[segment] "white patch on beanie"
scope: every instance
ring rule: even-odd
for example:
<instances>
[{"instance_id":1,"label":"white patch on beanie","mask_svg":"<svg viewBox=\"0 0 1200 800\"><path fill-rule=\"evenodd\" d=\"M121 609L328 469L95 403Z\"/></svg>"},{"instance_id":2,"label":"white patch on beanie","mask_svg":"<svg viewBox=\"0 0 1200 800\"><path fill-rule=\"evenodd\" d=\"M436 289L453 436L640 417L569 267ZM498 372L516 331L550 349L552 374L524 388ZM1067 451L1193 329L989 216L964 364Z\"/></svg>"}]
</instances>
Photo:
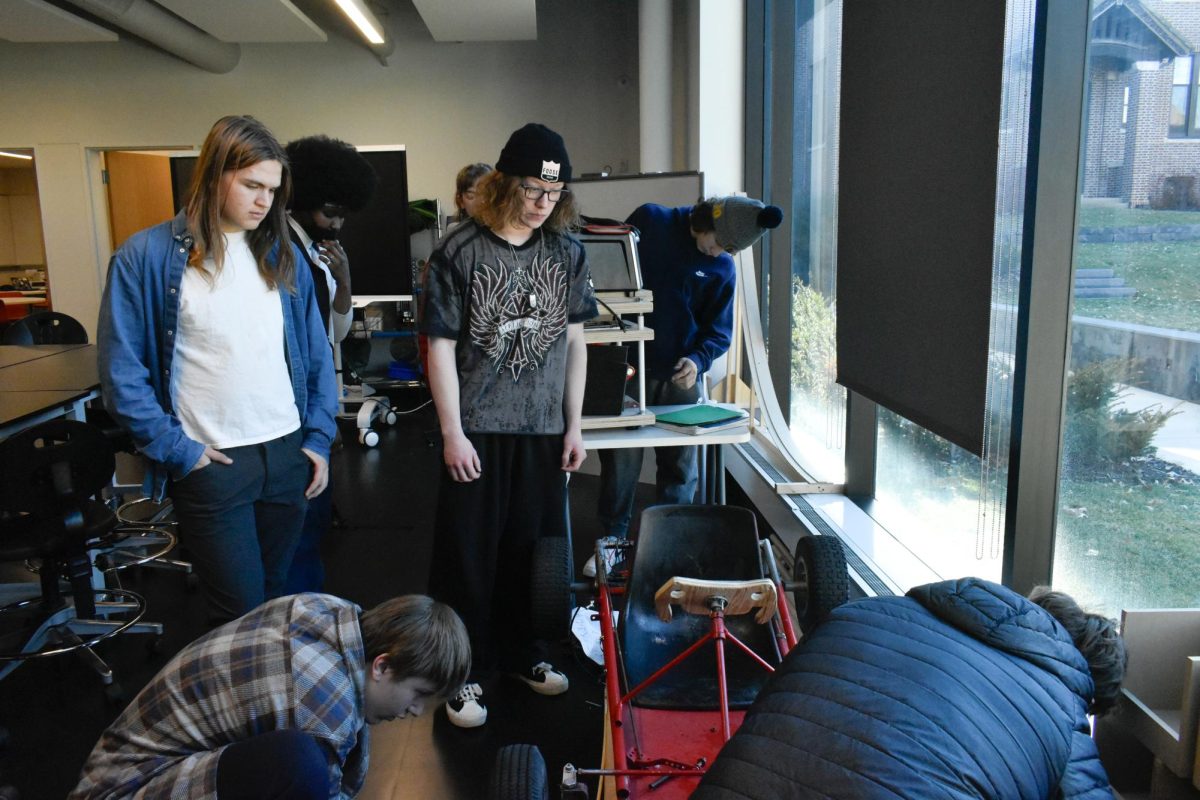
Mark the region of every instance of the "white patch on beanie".
<instances>
[{"instance_id":1,"label":"white patch on beanie","mask_svg":"<svg viewBox=\"0 0 1200 800\"><path fill-rule=\"evenodd\" d=\"M561 166L560 162L548 161L543 160L542 165L540 179L549 182L557 182L559 177Z\"/></svg>"}]
</instances>

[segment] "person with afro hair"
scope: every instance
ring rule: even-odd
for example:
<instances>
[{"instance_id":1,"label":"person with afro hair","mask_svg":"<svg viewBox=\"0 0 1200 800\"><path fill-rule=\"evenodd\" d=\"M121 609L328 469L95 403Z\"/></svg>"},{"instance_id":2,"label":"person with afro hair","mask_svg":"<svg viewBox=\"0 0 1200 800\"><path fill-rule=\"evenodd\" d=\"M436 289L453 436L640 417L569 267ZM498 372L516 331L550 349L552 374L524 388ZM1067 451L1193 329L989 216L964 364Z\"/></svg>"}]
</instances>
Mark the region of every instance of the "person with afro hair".
<instances>
[{"instance_id":1,"label":"person with afro hair","mask_svg":"<svg viewBox=\"0 0 1200 800\"><path fill-rule=\"evenodd\" d=\"M337 238L348 214L362 209L369 201L377 185L377 176L368 161L350 144L324 135L314 135L292 141L285 147L293 178L293 191L289 209L292 238L305 255L317 286L318 301L332 344L340 342L348 333L352 316L349 260Z\"/></svg>"},{"instance_id":2,"label":"person with afro hair","mask_svg":"<svg viewBox=\"0 0 1200 800\"><path fill-rule=\"evenodd\" d=\"M335 348L348 334L352 320L352 297L349 259L338 238L347 215L366 207L377 185L377 176L369 163L351 144L322 135L314 135L292 141L286 147L293 183L289 214L290 235L311 271L318 305L330 345ZM287 594L323 590L324 574L319 548L320 540L332 524L333 506L329 488L309 501L304 527L294 553L285 585Z\"/></svg>"}]
</instances>

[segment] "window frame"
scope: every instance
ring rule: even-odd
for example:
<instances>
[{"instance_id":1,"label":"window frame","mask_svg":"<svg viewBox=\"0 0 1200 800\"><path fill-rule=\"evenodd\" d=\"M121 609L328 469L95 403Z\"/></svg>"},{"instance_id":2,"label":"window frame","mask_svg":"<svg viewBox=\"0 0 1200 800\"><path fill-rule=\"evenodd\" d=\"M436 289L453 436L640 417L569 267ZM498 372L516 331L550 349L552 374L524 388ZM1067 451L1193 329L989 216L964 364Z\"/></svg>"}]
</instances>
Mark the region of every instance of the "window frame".
<instances>
[{"instance_id":1,"label":"window frame","mask_svg":"<svg viewBox=\"0 0 1200 800\"><path fill-rule=\"evenodd\" d=\"M1200 139L1200 52L1194 51L1186 57L1190 60L1189 79L1187 84L1176 84L1174 74L1175 70L1174 63L1179 57L1172 60L1171 96L1168 108L1167 131L1167 139ZM1186 92L1186 101L1184 105L1184 123L1182 131L1171 124L1170 116L1175 107L1174 97L1176 88L1182 85Z\"/></svg>"}]
</instances>

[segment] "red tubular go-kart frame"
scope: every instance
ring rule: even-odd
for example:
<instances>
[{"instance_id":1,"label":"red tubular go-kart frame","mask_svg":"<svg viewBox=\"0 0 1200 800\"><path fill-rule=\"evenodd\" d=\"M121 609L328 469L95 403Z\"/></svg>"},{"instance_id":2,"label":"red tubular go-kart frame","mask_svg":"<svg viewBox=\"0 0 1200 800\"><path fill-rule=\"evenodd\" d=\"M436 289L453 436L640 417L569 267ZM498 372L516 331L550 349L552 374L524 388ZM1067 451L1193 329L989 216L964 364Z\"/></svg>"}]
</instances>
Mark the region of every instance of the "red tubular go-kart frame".
<instances>
[{"instance_id":1,"label":"red tubular go-kart frame","mask_svg":"<svg viewBox=\"0 0 1200 800\"><path fill-rule=\"evenodd\" d=\"M620 682L624 667L619 658L618 633L613 621L613 598L625 595L625 585L611 583L607 565L616 559L606 558L606 551L631 548L621 540L601 539L596 544L597 583L606 686L606 699L613 768L578 769L569 764L564 771L563 797L587 795L570 793L578 776L600 776L614 779L616 798L632 798L642 779L653 779L646 787L659 798L687 797L713 757L741 723L745 711L730 711L724 647L729 641L769 673L775 668L726 628L723 598L710 598L711 630L632 689L622 693ZM685 711L633 708L632 699L700 650L711 640L715 646L719 711ZM761 540L760 557L779 597L774 615L770 618L781 659L797 644L796 628L783 593L785 589L768 540ZM627 750L625 728L642 728L643 738L668 745L674 740L687 744L691 751L708 753L691 765L645 753L637 748ZM688 716L686 728L681 727L681 715ZM830 609L811 609L824 614ZM683 779L668 787L672 779Z\"/></svg>"}]
</instances>

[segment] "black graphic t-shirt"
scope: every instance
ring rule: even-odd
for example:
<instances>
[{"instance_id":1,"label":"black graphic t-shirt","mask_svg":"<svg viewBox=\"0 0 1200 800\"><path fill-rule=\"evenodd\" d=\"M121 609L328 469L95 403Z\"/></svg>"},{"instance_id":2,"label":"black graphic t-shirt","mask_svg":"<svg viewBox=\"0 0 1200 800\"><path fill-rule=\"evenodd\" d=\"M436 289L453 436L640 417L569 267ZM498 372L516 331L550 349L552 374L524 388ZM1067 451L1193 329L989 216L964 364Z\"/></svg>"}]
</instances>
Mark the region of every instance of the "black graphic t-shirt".
<instances>
[{"instance_id":1,"label":"black graphic t-shirt","mask_svg":"<svg viewBox=\"0 0 1200 800\"><path fill-rule=\"evenodd\" d=\"M523 246L512 246L472 219L449 232L431 255L425 281L424 309L419 329L427 335L455 340L463 429L469 433L562 434L564 423L562 407L566 373L567 325L587 321L596 315L596 302L590 286L588 267L582 245L571 236L538 231Z\"/></svg>"}]
</instances>

